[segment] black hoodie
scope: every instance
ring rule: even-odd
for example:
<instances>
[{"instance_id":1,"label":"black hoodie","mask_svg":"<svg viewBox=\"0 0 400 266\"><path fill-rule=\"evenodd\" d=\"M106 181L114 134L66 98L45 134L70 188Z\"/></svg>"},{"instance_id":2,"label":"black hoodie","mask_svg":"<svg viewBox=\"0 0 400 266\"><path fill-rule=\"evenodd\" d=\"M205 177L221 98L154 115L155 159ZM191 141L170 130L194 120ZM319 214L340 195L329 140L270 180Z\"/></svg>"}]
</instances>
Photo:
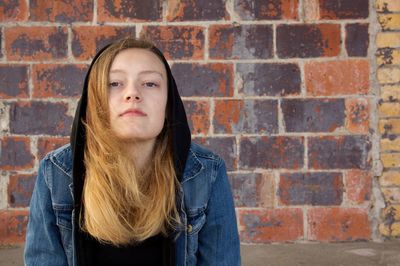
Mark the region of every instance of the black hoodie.
<instances>
[{"instance_id":1,"label":"black hoodie","mask_svg":"<svg viewBox=\"0 0 400 266\"><path fill-rule=\"evenodd\" d=\"M98 52L94 58L89 68L85 79L81 97L78 103L72 128L70 140L73 157L73 165L74 203L75 215L73 223L76 229L74 233L76 253L78 265L91 265L91 261L90 254L92 253L87 234L79 230L79 214L81 210L81 201L85 175L84 156L84 151L86 136L85 129L82 120L86 119L88 81L90 72L94 63L101 53L111 45L111 43ZM161 51L154 47L151 50L161 58L165 66L168 80L168 105L167 115L169 119L167 125L172 132L174 164L178 180L181 180L189 150L191 141L191 136L184 107L181 99L174 79L172 75L171 70L166 60ZM173 242L170 240L169 250L172 257L172 262L175 253Z\"/></svg>"}]
</instances>

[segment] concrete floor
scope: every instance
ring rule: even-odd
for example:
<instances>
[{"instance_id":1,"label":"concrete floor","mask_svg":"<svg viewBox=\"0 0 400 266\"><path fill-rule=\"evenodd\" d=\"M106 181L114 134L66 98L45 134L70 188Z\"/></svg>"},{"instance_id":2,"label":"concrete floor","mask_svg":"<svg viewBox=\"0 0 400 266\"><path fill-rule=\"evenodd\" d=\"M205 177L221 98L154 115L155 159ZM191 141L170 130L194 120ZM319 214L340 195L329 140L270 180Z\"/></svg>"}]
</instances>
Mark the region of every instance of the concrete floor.
<instances>
[{"instance_id":1,"label":"concrete floor","mask_svg":"<svg viewBox=\"0 0 400 266\"><path fill-rule=\"evenodd\" d=\"M281 244L259 245L242 245L242 265L247 266L329 266L400 266L400 240L396 241L389 241L381 243L367 242L327 244L314 243L312 244ZM23 247L15 248L4 248L0 248L0 266L16 266L23 265L22 255L23 251Z\"/></svg>"}]
</instances>

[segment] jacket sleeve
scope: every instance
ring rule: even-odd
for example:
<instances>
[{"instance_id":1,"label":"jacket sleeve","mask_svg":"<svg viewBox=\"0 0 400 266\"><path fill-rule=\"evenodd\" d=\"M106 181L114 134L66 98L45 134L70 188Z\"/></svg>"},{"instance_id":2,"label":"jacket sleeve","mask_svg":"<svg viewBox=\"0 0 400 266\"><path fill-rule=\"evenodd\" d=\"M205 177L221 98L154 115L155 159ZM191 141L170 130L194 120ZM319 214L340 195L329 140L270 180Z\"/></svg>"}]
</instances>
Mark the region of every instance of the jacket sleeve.
<instances>
[{"instance_id":1,"label":"jacket sleeve","mask_svg":"<svg viewBox=\"0 0 400 266\"><path fill-rule=\"evenodd\" d=\"M52 207L50 190L46 178L46 159L43 159L40 163L38 173L30 203L30 210L26 236L26 240L24 254L24 261L26 266L41 265L41 266L52 265L60 265L58 266L68 265L67 258L63 246L62 246L60 233L56 222L56 218Z\"/></svg>"},{"instance_id":2,"label":"jacket sleeve","mask_svg":"<svg viewBox=\"0 0 400 266\"><path fill-rule=\"evenodd\" d=\"M219 165L216 178L212 186L211 194L206 211L206 221L199 233L199 240L198 261L197 265L207 265L232 266L241 265L240 248L240 244L233 200L231 189L228 181L225 163L220 159Z\"/></svg>"}]
</instances>

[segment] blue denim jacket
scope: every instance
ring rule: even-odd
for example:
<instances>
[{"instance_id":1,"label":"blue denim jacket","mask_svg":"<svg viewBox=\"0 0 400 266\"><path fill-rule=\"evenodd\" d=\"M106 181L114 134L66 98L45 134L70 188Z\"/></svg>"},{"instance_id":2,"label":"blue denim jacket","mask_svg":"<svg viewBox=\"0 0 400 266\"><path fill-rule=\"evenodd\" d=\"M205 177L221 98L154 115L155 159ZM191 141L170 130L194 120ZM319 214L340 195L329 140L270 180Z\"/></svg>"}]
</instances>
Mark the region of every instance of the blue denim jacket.
<instances>
[{"instance_id":1,"label":"blue denim jacket","mask_svg":"<svg viewBox=\"0 0 400 266\"><path fill-rule=\"evenodd\" d=\"M234 206L224 162L216 155L197 144L192 142L181 182L181 189L177 196L180 215L186 230L179 232L175 245L176 265L182 266L201 265L221 265L231 266L240 265L240 247ZM38 174L30 205L30 211L24 256L25 265L38 265L42 266L51 265L76 265L73 235L74 230L72 221L74 216L71 148L68 144L48 154L40 163Z\"/></svg>"}]
</instances>

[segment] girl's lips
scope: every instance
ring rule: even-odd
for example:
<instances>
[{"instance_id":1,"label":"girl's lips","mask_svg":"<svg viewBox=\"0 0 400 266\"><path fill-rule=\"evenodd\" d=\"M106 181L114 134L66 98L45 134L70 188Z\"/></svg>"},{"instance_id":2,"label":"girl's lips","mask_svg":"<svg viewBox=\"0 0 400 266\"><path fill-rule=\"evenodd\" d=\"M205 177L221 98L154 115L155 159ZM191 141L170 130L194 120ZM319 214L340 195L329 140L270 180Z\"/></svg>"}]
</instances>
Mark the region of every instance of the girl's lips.
<instances>
[{"instance_id":1,"label":"girl's lips","mask_svg":"<svg viewBox=\"0 0 400 266\"><path fill-rule=\"evenodd\" d=\"M123 112L120 116L147 116L146 114L138 109L127 109L127 110Z\"/></svg>"}]
</instances>

